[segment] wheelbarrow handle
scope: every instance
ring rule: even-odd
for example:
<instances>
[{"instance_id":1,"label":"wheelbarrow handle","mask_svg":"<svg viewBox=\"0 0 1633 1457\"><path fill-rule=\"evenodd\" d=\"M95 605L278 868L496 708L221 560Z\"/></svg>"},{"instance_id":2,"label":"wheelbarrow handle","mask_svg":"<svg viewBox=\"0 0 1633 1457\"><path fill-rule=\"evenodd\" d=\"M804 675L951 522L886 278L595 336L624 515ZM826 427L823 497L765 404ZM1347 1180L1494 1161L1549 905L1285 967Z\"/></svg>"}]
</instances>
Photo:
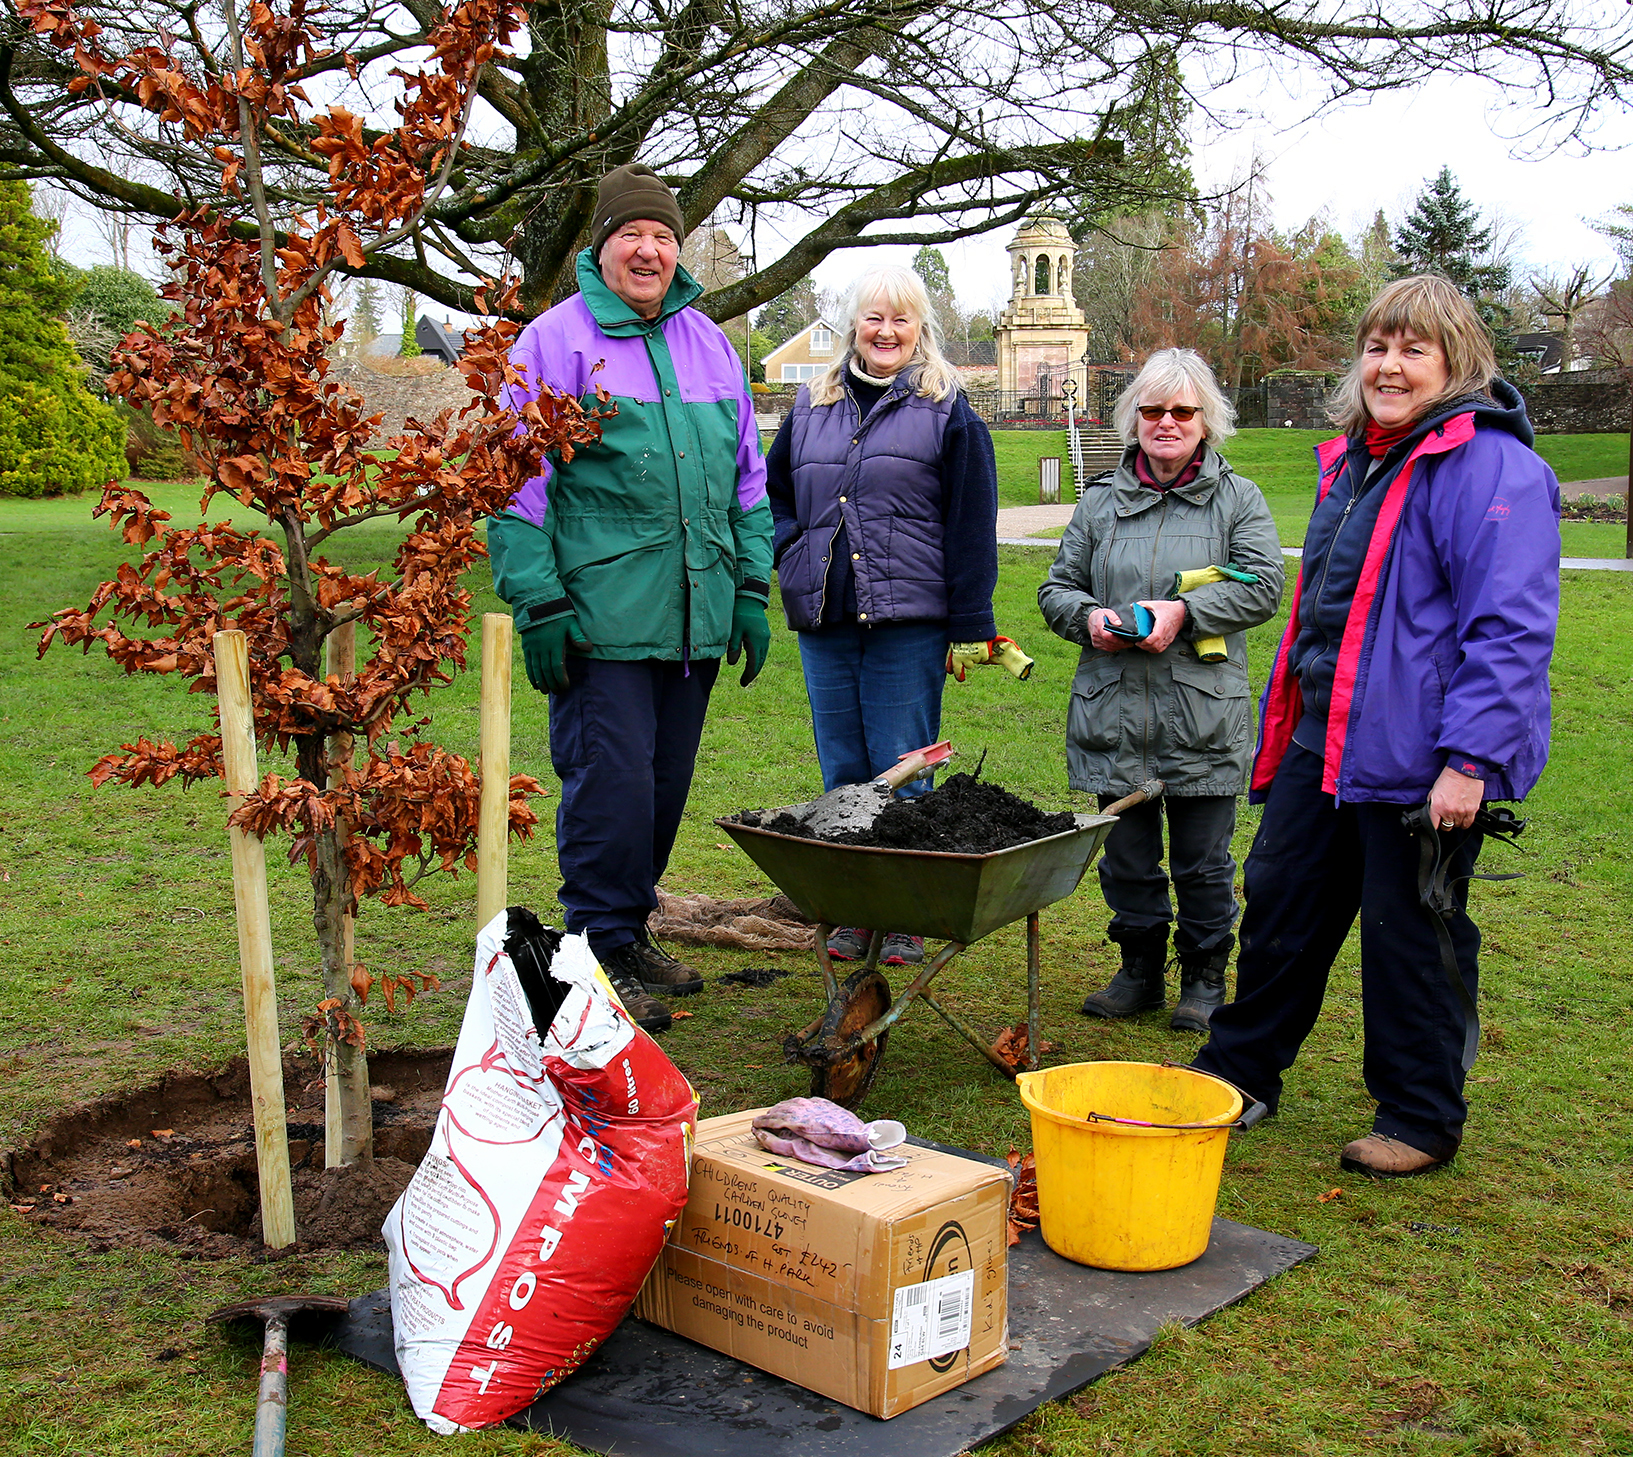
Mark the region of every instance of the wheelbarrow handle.
<instances>
[{"instance_id":1,"label":"wheelbarrow handle","mask_svg":"<svg viewBox=\"0 0 1633 1457\"><path fill-rule=\"evenodd\" d=\"M1101 813L1117 816L1145 802L1155 800L1161 797L1165 789L1164 782L1155 778L1146 782L1133 792L1105 808Z\"/></svg>"}]
</instances>

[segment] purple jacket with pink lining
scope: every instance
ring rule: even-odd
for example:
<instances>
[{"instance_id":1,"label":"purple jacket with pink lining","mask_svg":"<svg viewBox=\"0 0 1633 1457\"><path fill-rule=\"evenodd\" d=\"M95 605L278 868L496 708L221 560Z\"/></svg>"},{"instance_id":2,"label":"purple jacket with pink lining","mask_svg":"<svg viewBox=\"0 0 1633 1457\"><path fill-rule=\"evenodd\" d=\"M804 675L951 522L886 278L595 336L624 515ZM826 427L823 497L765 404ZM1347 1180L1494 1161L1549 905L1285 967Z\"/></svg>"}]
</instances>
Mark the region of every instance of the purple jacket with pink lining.
<instances>
[{"instance_id":1,"label":"purple jacket with pink lining","mask_svg":"<svg viewBox=\"0 0 1633 1457\"><path fill-rule=\"evenodd\" d=\"M1317 448L1320 482L1288 625L1264 694L1251 798L1264 800L1306 706L1299 672L1315 673L1326 710L1323 788L1343 802L1422 803L1446 766L1484 778L1486 800L1523 799L1539 778L1548 753L1551 703L1548 676L1559 612L1559 490L1553 472L1529 447L1531 432L1518 395L1500 379L1493 384L1499 403L1462 401L1418 428L1371 479L1361 479L1371 458L1342 436Z\"/></svg>"},{"instance_id":2,"label":"purple jacket with pink lining","mask_svg":"<svg viewBox=\"0 0 1633 1457\"><path fill-rule=\"evenodd\" d=\"M605 421L602 438L528 483L489 525L488 540L496 593L511 606L519 629L572 612L592 644L588 656L623 660L721 657L728 646L734 601L739 592L764 603L769 595L772 529L753 408L740 360L717 324L688 306L703 289L679 268L657 320L642 320L606 286L586 250L578 258L579 293L535 319L513 346L511 359L529 380L594 406L597 387L611 393L618 413Z\"/></svg>"}]
</instances>

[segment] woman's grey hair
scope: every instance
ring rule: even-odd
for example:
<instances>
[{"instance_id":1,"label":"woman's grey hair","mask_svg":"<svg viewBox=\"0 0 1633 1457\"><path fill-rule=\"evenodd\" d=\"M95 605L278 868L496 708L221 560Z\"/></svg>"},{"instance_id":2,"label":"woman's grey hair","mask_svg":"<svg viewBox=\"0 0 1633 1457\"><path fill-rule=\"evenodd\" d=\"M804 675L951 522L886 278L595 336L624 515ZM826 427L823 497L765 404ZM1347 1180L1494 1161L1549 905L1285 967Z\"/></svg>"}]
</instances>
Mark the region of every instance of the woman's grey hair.
<instances>
[{"instance_id":1,"label":"woman's grey hair","mask_svg":"<svg viewBox=\"0 0 1633 1457\"><path fill-rule=\"evenodd\" d=\"M1114 408L1114 425L1126 446L1137 443L1137 408L1142 403L1161 401L1188 390L1201 410L1205 440L1216 443L1235 433L1235 409L1222 393L1207 362L1195 350L1180 348L1156 350L1148 359L1132 383L1119 397Z\"/></svg>"},{"instance_id":2,"label":"woman's grey hair","mask_svg":"<svg viewBox=\"0 0 1633 1457\"><path fill-rule=\"evenodd\" d=\"M962 387L956 369L943 355L935 312L922 279L909 269L898 266L878 266L865 271L848 292L844 306L846 325L834 363L808 385L809 397L812 406L829 405L844 397L844 373L854 352L857 326L863 311L880 301L915 318L920 327L915 353L903 368L913 372L914 388L920 396L942 402Z\"/></svg>"}]
</instances>

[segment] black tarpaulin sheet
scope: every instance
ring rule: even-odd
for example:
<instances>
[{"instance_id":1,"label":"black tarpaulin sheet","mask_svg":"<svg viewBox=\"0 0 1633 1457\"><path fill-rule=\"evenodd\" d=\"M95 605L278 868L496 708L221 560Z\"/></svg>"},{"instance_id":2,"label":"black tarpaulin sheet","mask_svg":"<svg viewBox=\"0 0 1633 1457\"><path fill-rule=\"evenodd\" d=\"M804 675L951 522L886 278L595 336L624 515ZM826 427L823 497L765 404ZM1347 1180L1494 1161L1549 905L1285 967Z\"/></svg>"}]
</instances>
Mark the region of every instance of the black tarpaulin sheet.
<instances>
[{"instance_id":1,"label":"black tarpaulin sheet","mask_svg":"<svg viewBox=\"0 0 1633 1457\"><path fill-rule=\"evenodd\" d=\"M795 1457L951 1457L1000 1434L1045 1403L1076 1390L1142 1353L1163 1324L1199 1322L1316 1252L1315 1246L1217 1218L1204 1257L1178 1270L1133 1274L1091 1269L1057 1257L1033 1230L1009 1251L1010 1355L1005 1365L885 1422L635 1319L626 1319L585 1366L510 1423L556 1436L593 1451L628 1457L743 1457L746 1442ZM356 1299L328 1342L359 1361L396 1374L389 1299L384 1290Z\"/></svg>"}]
</instances>

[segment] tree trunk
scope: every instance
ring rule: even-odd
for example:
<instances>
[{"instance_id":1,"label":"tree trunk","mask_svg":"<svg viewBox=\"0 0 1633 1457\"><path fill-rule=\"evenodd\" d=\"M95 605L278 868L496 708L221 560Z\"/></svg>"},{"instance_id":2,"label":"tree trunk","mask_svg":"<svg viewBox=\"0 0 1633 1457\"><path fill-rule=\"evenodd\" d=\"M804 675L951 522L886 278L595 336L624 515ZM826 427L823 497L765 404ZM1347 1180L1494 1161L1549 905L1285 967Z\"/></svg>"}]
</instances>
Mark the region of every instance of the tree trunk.
<instances>
[{"instance_id":1,"label":"tree trunk","mask_svg":"<svg viewBox=\"0 0 1633 1457\"><path fill-rule=\"evenodd\" d=\"M313 917L323 958L322 973L326 997L341 1003L339 1011L355 1023L363 1006L351 983L352 968L345 955L349 880L341 851L341 835L335 828L318 833L315 840L316 863L312 871ZM335 1019L331 1016L324 1049L326 1059L333 1059L341 1130L338 1164L372 1162L372 1111L366 1049L334 1036Z\"/></svg>"},{"instance_id":2,"label":"tree trunk","mask_svg":"<svg viewBox=\"0 0 1633 1457\"><path fill-rule=\"evenodd\" d=\"M591 129L606 119L611 103L607 33L610 9L604 0L553 0L527 6L529 54L521 70L537 129L524 145L547 146L555 139ZM545 199L536 199L518 218L510 246L522 269L521 300L526 311L534 316L577 290L573 258L588 240L597 185L603 172L634 157L641 138L611 140L606 151L584 153L580 184L554 187ZM518 137L517 152L523 149L525 139Z\"/></svg>"}]
</instances>

